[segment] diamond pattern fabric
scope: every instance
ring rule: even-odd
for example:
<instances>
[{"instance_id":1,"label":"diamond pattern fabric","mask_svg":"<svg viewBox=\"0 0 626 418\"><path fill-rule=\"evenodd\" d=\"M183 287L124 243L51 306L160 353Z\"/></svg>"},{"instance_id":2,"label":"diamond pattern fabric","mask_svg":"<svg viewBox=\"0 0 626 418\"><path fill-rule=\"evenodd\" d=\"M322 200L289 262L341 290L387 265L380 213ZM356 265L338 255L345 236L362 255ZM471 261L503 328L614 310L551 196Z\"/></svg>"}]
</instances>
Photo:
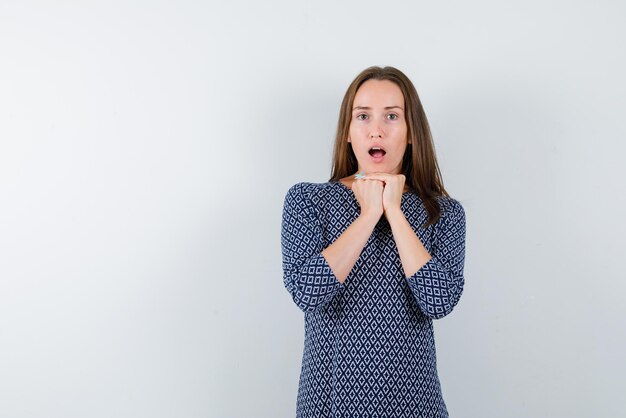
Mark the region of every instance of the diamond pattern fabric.
<instances>
[{"instance_id":1,"label":"diamond pattern fabric","mask_svg":"<svg viewBox=\"0 0 626 418\"><path fill-rule=\"evenodd\" d=\"M284 200L281 235L283 283L296 305L304 314L305 337L296 408L296 418L413 417L448 417L437 372L435 345L432 321L448 315L458 302L463 290L464 280L463 274L465 251L465 213L461 204L451 197L438 197L443 214L436 224L422 229L428 215L418 195L412 192L403 193L401 207L405 216L432 258L413 275L406 278L388 220L382 216L344 283L339 282L321 252L338 238L360 214L360 208L353 191L339 182L315 183L301 182L289 188Z\"/></svg>"}]
</instances>

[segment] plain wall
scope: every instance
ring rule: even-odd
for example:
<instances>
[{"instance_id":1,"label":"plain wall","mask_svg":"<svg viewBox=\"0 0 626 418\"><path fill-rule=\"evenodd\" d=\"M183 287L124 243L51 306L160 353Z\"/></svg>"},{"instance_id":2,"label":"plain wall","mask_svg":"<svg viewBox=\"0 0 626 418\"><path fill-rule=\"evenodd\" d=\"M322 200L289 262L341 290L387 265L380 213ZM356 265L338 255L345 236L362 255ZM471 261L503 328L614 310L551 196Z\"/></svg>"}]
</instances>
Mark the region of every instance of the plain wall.
<instances>
[{"instance_id":1,"label":"plain wall","mask_svg":"<svg viewBox=\"0 0 626 418\"><path fill-rule=\"evenodd\" d=\"M330 175L331 155L340 102L351 79L369 65L395 65L415 83L430 122L445 187L467 210L467 242L464 295L451 315L435 322L439 373L450 416L471 418L610 417L623 415L625 330L624 215L626 68L625 3L616 1L505 1L441 2L315 1L243 2L157 1L55 2L3 1L0 9L0 418L154 417L294 417L303 341L303 316L283 287L280 245L282 205L288 188L299 181L326 182Z\"/></svg>"}]
</instances>

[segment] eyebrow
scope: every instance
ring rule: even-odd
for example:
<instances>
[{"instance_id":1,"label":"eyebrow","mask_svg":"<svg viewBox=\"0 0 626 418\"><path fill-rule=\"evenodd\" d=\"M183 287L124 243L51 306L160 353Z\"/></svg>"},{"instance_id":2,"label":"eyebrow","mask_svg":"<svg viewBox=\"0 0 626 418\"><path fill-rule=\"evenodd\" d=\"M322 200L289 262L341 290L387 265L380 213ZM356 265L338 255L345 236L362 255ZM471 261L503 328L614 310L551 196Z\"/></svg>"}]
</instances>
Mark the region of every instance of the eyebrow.
<instances>
[{"instance_id":1,"label":"eyebrow","mask_svg":"<svg viewBox=\"0 0 626 418\"><path fill-rule=\"evenodd\" d=\"M352 109L353 111L359 109L359 110L363 109L365 110L369 110L372 108L365 106L357 106ZM399 106L388 106L383 109L387 110L390 109L397 108L401 110L405 110L401 107Z\"/></svg>"}]
</instances>

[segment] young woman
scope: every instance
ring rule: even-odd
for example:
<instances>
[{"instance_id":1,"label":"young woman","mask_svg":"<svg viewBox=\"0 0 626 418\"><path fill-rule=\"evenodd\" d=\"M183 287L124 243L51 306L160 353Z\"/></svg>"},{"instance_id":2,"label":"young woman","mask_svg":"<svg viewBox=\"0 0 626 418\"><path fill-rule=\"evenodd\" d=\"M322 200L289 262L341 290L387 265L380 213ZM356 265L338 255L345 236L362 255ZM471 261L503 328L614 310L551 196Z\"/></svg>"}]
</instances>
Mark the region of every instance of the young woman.
<instances>
[{"instance_id":1,"label":"young woman","mask_svg":"<svg viewBox=\"0 0 626 418\"><path fill-rule=\"evenodd\" d=\"M331 177L328 183L297 183L288 190L284 202L281 237L284 284L298 307L304 312L305 339L296 409L298 418L357 417L449 417L438 378L432 320L447 316L458 302L464 287L465 213L462 205L445 191L436 159L428 122L414 86L402 72L392 67L370 67L360 73L350 85L342 101L334 150L334 163Z\"/></svg>"}]
</instances>

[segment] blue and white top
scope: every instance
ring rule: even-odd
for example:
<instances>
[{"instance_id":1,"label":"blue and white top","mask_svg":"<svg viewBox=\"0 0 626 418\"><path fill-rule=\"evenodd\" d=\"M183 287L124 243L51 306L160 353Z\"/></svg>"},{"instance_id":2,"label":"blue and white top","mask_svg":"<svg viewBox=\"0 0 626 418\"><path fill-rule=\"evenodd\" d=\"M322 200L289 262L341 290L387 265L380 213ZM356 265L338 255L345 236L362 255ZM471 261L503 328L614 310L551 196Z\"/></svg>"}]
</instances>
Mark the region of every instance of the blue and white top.
<instances>
[{"instance_id":1,"label":"blue and white top","mask_svg":"<svg viewBox=\"0 0 626 418\"><path fill-rule=\"evenodd\" d=\"M342 183L333 181L325 183L297 183L288 190L284 202L281 237L284 284L296 304L304 313L305 338L296 409L296 418L411 417L449 417L438 379L432 321L450 313L459 300L464 287L465 229L465 211L458 201L449 197L437 197L443 211L437 223L426 228L420 227L427 219L427 212L419 196L413 192L405 192L401 199L401 210L432 258L411 277L406 278L388 220L382 215L350 273L343 284L338 281L321 252L338 238L359 216L360 208L354 192Z\"/></svg>"}]
</instances>

